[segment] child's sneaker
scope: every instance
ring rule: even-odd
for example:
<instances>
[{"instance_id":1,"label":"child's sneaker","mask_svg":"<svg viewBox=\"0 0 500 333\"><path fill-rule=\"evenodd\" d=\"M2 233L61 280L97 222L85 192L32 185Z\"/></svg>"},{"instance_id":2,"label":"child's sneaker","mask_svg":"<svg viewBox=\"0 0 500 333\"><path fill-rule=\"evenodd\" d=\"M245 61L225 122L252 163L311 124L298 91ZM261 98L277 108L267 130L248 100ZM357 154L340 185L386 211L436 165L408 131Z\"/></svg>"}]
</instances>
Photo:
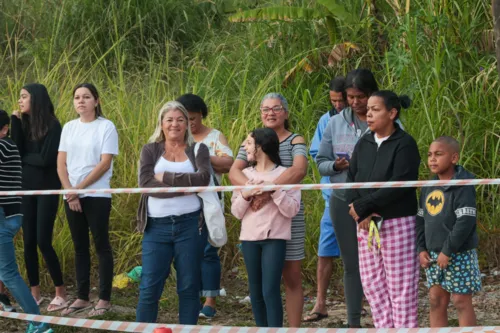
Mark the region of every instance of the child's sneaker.
<instances>
[{"instance_id":1,"label":"child's sneaker","mask_svg":"<svg viewBox=\"0 0 500 333\"><path fill-rule=\"evenodd\" d=\"M200 318L211 319L215 317L216 311L215 309L210 306L204 306L201 310L199 314L199 316Z\"/></svg>"},{"instance_id":2,"label":"child's sneaker","mask_svg":"<svg viewBox=\"0 0 500 333\"><path fill-rule=\"evenodd\" d=\"M9 299L7 295L3 293L0 293L0 305L3 309L3 311L8 312L16 312L16 309L13 307L12 306Z\"/></svg>"},{"instance_id":3,"label":"child's sneaker","mask_svg":"<svg viewBox=\"0 0 500 333\"><path fill-rule=\"evenodd\" d=\"M38 326L31 322L27 328L26 333L50 333L54 332L49 326L47 323L42 323L38 325Z\"/></svg>"}]
</instances>

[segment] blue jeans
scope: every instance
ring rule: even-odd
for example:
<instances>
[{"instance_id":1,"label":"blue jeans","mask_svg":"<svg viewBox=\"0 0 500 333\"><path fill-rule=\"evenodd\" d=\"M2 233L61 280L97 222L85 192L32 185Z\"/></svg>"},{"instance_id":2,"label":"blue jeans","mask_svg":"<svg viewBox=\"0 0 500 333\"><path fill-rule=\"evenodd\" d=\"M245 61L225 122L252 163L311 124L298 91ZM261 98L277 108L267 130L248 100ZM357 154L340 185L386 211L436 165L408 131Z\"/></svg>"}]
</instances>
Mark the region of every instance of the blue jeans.
<instances>
[{"instance_id":1,"label":"blue jeans","mask_svg":"<svg viewBox=\"0 0 500 333\"><path fill-rule=\"evenodd\" d=\"M148 218L148 223L144 235L142 245L142 271L139 300L136 312L136 318L138 322L154 323L157 319L158 311L158 303L162 294L166 280L170 273L172 260L177 273L177 291L179 298L179 324L196 325L199 314L199 296L201 281L201 266L205 241L207 234L206 228L199 229L198 224L200 211L179 216L169 216L161 218Z\"/></svg>"},{"instance_id":2,"label":"blue jeans","mask_svg":"<svg viewBox=\"0 0 500 333\"><path fill-rule=\"evenodd\" d=\"M204 254L202 262L201 273L201 295L205 297L214 297L219 296L220 289L221 271L221 266L220 259L218 253L219 248L212 246L208 241L208 236L204 250Z\"/></svg>"},{"instance_id":3,"label":"blue jeans","mask_svg":"<svg viewBox=\"0 0 500 333\"><path fill-rule=\"evenodd\" d=\"M251 299L252 309L256 323L258 327L283 327L283 310L281 294L280 290L282 273L285 261L286 247L286 240L268 239L260 241L242 241L243 254L248 276Z\"/></svg>"},{"instance_id":4,"label":"blue jeans","mask_svg":"<svg viewBox=\"0 0 500 333\"><path fill-rule=\"evenodd\" d=\"M10 291L10 292L25 312L29 314L40 314L39 308L34 299L28 287L20 275L16 261L15 250L13 240L14 237L19 230L22 224L22 215L12 216L6 219L4 209L0 206L0 279Z\"/></svg>"}]
</instances>

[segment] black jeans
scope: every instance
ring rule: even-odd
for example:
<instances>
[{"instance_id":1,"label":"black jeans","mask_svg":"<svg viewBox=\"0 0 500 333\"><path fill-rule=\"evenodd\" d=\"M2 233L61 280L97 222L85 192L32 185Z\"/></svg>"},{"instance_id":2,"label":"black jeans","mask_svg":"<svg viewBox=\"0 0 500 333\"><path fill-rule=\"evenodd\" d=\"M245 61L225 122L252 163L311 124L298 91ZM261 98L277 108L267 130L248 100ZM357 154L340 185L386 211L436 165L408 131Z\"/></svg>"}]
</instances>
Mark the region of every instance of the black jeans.
<instances>
[{"instance_id":1,"label":"black jeans","mask_svg":"<svg viewBox=\"0 0 500 333\"><path fill-rule=\"evenodd\" d=\"M349 214L349 210L348 203L332 195L330 198L330 214L338 244L340 249L340 254L343 262L344 274L344 294L347 307L348 323L351 327L356 327L360 326L360 320L362 308L363 291L360 276L359 265L357 233L357 224Z\"/></svg>"},{"instance_id":2,"label":"black jeans","mask_svg":"<svg viewBox=\"0 0 500 333\"><path fill-rule=\"evenodd\" d=\"M28 278L31 286L38 286L40 282L39 279L39 267L37 245L40 250L46 263L47 267L55 286L58 287L63 285L63 279L59 261L56 253L52 245L53 231L54 223L56 218L59 202L59 195L42 195L40 196L23 196L22 204L23 222L24 257Z\"/></svg>"},{"instance_id":3,"label":"black jeans","mask_svg":"<svg viewBox=\"0 0 500 333\"><path fill-rule=\"evenodd\" d=\"M90 289L90 271L91 267L90 258L90 245L89 228L92 235L99 262L99 298L106 301L110 301L113 275L113 256L109 238L109 219L111 208L111 198L99 197L85 197L79 199L82 207L82 213L70 210L67 202L65 200L65 206L66 214L75 250L75 259L77 286L77 294L79 299L88 301Z\"/></svg>"}]
</instances>

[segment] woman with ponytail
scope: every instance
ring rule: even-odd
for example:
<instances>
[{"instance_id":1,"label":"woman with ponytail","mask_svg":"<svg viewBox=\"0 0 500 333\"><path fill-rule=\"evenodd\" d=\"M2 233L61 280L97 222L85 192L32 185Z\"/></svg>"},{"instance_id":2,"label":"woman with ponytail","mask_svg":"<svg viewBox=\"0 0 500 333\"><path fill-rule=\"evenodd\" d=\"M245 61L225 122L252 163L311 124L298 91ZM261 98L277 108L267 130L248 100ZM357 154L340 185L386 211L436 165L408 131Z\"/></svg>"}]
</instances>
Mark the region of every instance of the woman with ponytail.
<instances>
[{"instance_id":1,"label":"woman with ponytail","mask_svg":"<svg viewBox=\"0 0 500 333\"><path fill-rule=\"evenodd\" d=\"M375 328L417 328L418 290L419 269L416 250L416 215L418 207L415 188L373 188L349 190L347 194L350 209L349 213L358 224L358 241L360 274L364 292L371 308ZM349 166L347 182L356 182L414 181L418 179L420 156L416 142L411 136L402 130L397 122L402 108L410 107L410 99L406 96L399 96L391 91L379 91L372 94L368 101L367 122L370 132L360 138L354 150Z\"/></svg>"}]
</instances>

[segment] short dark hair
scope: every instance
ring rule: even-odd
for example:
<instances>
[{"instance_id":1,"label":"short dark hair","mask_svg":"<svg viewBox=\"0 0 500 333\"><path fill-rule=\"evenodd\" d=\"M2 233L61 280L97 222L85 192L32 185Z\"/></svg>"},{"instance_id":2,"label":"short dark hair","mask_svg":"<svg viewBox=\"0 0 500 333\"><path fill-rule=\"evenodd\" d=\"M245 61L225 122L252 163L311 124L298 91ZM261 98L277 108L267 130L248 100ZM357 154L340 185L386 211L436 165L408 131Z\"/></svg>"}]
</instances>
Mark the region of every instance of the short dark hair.
<instances>
[{"instance_id":1,"label":"short dark hair","mask_svg":"<svg viewBox=\"0 0 500 333\"><path fill-rule=\"evenodd\" d=\"M269 128L257 128L250 133L250 137L254 138L256 147L261 147L262 151L269 157L269 159L277 165L281 165L281 160L279 154L279 148L280 144L278 136L274 130Z\"/></svg>"},{"instance_id":2,"label":"short dark hair","mask_svg":"<svg viewBox=\"0 0 500 333\"><path fill-rule=\"evenodd\" d=\"M1 129L6 125L10 125L10 118L8 114L5 110L0 109L0 129Z\"/></svg>"},{"instance_id":3,"label":"short dark hair","mask_svg":"<svg viewBox=\"0 0 500 333\"><path fill-rule=\"evenodd\" d=\"M183 95L179 97L176 101L180 103L186 108L188 112L192 112L201 113L203 118L206 118L208 114L208 109L206 104L200 96L190 93Z\"/></svg>"},{"instance_id":4,"label":"short dark hair","mask_svg":"<svg viewBox=\"0 0 500 333\"><path fill-rule=\"evenodd\" d=\"M460 145L458 141L454 138L450 136L441 136L432 141L435 142L442 143L450 147L453 151L454 152L459 153L460 151Z\"/></svg>"},{"instance_id":5,"label":"short dark hair","mask_svg":"<svg viewBox=\"0 0 500 333\"><path fill-rule=\"evenodd\" d=\"M97 88L92 84L90 83L83 83L76 86L73 91L73 97L75 94L77 89L82 88L87 88L91 93L96 100L99 100L99 102L95 108L95 115L96 119L99 117L104 117L102 110L98 92Z\"/></svg>"},{"instance_id":6,"label":"short dark hair","mask_svg":"<svg viewBox=\"0 0 500 333\"><path fill-rule=\"evenodd\" d=\"M397 114L395 120L399 118L400 112L402 108L407 109L411 104L411 99L407 95L403 95L399 96L392 91L386 90L382 90L373 93L370 97L378 97L382 98L385 106L388 111L395 109L397 110Z\"/></svg>"},{"instance_id":7,"label":"short dark hair","mask_svg":"<svg viewBox=\"0 0 500 333\"><path fill-rule=\"evenodd\" d=\"M342 95L345 101L347 98L345 87L346 81L344 76L337 76L330 81L329 86L329 90L331 91L338 92L342 93Z\"/></svg>"},{"instance_id":8,"label":"short dark hair","mask_svg":"<svg viewBox=\"0 0 500 333\"><path fill-rule=\"evenodd\" d=\"M363 92L367 97L371 96L375 92L379 90L378 85L373 74L369 69L357 69L353 70L348 73L346 78L345 89L354 88L358 89Z\"/></svg>"}]
</instances>

